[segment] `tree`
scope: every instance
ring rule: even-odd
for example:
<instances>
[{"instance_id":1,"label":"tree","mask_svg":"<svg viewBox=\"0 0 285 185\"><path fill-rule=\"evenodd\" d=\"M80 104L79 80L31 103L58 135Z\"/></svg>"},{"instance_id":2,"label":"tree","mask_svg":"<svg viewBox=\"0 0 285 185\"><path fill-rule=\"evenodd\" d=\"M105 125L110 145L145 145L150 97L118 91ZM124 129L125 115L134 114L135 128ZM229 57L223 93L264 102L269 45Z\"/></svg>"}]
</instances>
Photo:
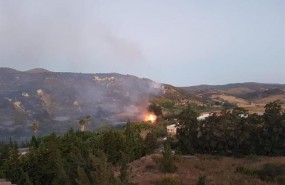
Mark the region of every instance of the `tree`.
<instances>
[{"instance_id":1,"label":"tree","mask_svg":"<svg viewBox=\"0 0 285 185\"><path fill-rule=\"evenodd\" d=\"M102 133L101 142L102 146L100 147L103 152L108 155L108 161L114 163L118 163L122 158L121 151L125 151L126 149L126 148L123 136L120 133L112 131L110 131Z\"/></svg>"},{"instance_id":2,"label":"tree","mask_svg":"<svg viewBox=\"0 0 285 185\"><path fill-rule=\"evenodd\" d=\"M17 182L21 175L19 169L21 168L20 165L20 160L18 152L16 148L12 147L10 147L8 151L8 155L4 163L1 167L1 170L4 175L5 178L11 180L13 182Z\"/></svg>"},{"instance_id":3,"label":"tree","mask_svg":"<svg viewBox=\"0 0 285 185\"><path fill-rule=\"evenodd\" d=\"M153 113L157 116L162 116L162 110L160 106L154 103L153 103L149 105L148 110L148 111Z\"/></svg>"},{"instance_id":4,"label":"tree","mask_svg":"<svg viewBox=\"0 0 285 185\"><path fill-rule=\"evenodd\" d=\"M263 136L265 147L266 154L268 155L272 154L279 155L285 154L285 145L284 141L285 135L285 116L283 112L282 113L281 102L279 101L275 101L265 105L265 112L263 116L264 120L264 131Z\"/></svg>"},{"instance_id":5,"label":"tree","mask_svg":"<svg viewBox=\"0 0 285 185\"><path fill-rule=\"evenodd\" d=\"M71 183L67 174L64 168L63 160L64 161L62 158L59 150L58 149L54 155L55 169L55 173L54 178L52 184L55 185L59 185L63 184L66 185L70 185Z\"/></svg>"},{"instance_id":6,"label":"tree","mask_svg":"<svg viewBox=\"0 0 285 185\"><path fill-rule=\"evenodd\" d=\"M77 170L78 178L76 180L77 184L80 185L90 185L90 182L86 173L84 169L84 168L78 166Z\"/></svg>"},{"instance_id":7,"label":"tree","mask_svg":"<svg viewBox=\"0 0 285 185\"><path fill-rule=\"evenodd\" d=\"M129 119L126 125L126 128L124 133L126 138L126 147L127 153L129 157L129 159L130 161L135 160L135 156L134 147L135 141L134 130L131 126L131 123Z\"/></svg>"},{"instance_id":8,"label":"tree","mask_svg":"<svg viewBox=\"0 0 285 185\"><path fill-rule=\"evenodd\" d=\"M111 167L111 165L107 162L107 158L105 154L103 152L99 151L97 151L96 154L97 155L89 154L90 168L90 175L92 180L92 184L104 185L108 185L113 184L114 180L115 181Z\"/></svg>"},{"instance_id":9,"label":"tree","mask_svg":"<svg viewBox=\"0 0 285 185\"><path fill-rule=\"evenodd\" d=\"M145 153L150 154L158 147L157 140L157 136L151 132L152 133L148 133L145 138L144 143Z\"/></svg>"},{"instance_id":10,"label":"tree","mask_svg":"<svg viewBox=\"0 0 285 185\"><path fill-rule=\"evenodd\" d=\"M171 173L175 172L176 168L177 168L174 163L174 157L173 159L171 148L169 143L168 142L164 144L164 148L163 157L161 161L162 168L163 172Z\"/></svg>"},{"instance_id":11,"label":"tree","mask_svg":"<svg viewBox=\"0 0 285 185\"><path fill-rule=\"evenodd\" d=\"M132 126L130 121L128 121L126 127L125 132L124 132L126 140L126 152L128 155L129 160L132 161L141 157L144 153L144 144L143 140L140 135L139 129L136 129Z\"/></svg>"},{"instance_id":12,"label":"tree","mask_svg":"<svg viewBox=\"0 0 285 185\"><path fill-rule=\"evenodd\" d=\"M183 153L193 154L194 152L194 148L197 143L198 127L198 120L197 122L198 113L190 106L179 114L179 124L177 128L177 132L178 144L181 151Z\"/></svg>"},{"instance_id":13,"label":"tree","mask_svg":"<svg viewBox=\"0 0 285 185\"><path fill-rule=\"evenodd\" d=\"M29 145L31 148L38 148L41 142L40 138L38 138L33 135Z\"/></svg>"},{"instance_id":14,"label":"tree","mask_svg":"<svg viewBox=\"0 0 285 185\"><path fill-rule=\"evenodd\" d=\"M128 164L129 160L127 154L123 153L122 154L122 158L120 168L120 176L119 176L122 183L127 184L127 176Z\"/></svg>"},{"instance_id":15,"label":"tree","mask_svg":"<svg viewBox=\"0 0 285 185\"><path fill-rule=\"evenodd\" d=\"M282 113L281 103L278 99L278 101L276 101L266 104L264 108L265 108L264 118L270 118L272 116L280 116Z\"/></svg>"}]
</instances>

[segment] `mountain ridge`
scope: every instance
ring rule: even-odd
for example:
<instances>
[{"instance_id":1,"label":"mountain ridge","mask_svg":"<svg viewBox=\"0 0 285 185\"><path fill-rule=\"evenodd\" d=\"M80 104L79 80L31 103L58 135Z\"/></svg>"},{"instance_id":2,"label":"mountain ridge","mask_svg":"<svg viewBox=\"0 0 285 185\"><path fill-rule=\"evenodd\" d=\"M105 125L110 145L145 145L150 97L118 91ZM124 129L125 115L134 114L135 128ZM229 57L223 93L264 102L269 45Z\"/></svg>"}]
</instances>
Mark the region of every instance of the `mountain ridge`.
<instances>
[{"instance_id":1,"label":"mountain ridge","mask_svg":"<svg viewBox=\"0 0 285 185\"><path fill-rule=\"evenodd\" d=\"M154 96L163 92L163 85L145 78L141 78L131 75L123 75L116 73L96 73L92 74L60 72L48 72L41 70L34 72L17 71L10 68L0 68L0 123L0 136L17 135L27 135L31 134L31 126L33 122L38 122L41 128L39 134L59 130L63 131L72 127L78 128L78 120L89 114L92 118L93 122L89 127L94 130L102 123L114 123L129 120L127 119L138 120L142 120L142 116L147 110L150 99Z\"/></svg>"},{"instance_id":2,"label":"mountain ridge","mask_svg":"<svg viewBox=\"0 0 285 185\"><path fill-rule=\"evenodd\" d=\"M220 85L210 85L206 84L182 87L180 87L186 90L191 92L196 91L208 89L224 89L236 87L246 87L250 86L251 88L253 87L257 88L258 87L276 87L280 87L285 88L285 84L279 83L269 83L251 82L244 82L240 83L241 82L237 83L232 83Z\"/></svg>"},{"instance_id":3,"label":"mountain ridge","mask_svg":"<svg viewBox=\"0 0 285 185\"><path fill-rule=\"evenodd\" d=\"M0 68L0 123L0 135L4 137L11 135L17 135L23 137L31 134L31 127L33 122L38 122L40 126L39 134L43 134L52 131L63 132L70 128L78 128L78 120L83 118L88 115L93 119L92 123L88 127L93 130L97 128L102 124L113 124L131 119L141 121L147 112L148 106L150 102L154 102L161 106L164 113L169 113L178 112L190 104L194 104L198 106L206 107L223 108L224 103L230 103L245 106L239 102L243 102L246 106L259 105L261 112L265 102L281 98L282 102L285 103L284 89L275 87L266 91L264 87L273 87L272 84L252 84L259 87L249 88L250 84L240 89L241 84L235 85L236 84L227 85L232 88L204 88L203 90L193 91L193 89L176 87L171 85L158 83L146 78L140 78L133 75L124 75L117 73L83 73L61 72L54 72L39 68L26 71L20 71L9 68Z\"/></svg>"}]
</instances>

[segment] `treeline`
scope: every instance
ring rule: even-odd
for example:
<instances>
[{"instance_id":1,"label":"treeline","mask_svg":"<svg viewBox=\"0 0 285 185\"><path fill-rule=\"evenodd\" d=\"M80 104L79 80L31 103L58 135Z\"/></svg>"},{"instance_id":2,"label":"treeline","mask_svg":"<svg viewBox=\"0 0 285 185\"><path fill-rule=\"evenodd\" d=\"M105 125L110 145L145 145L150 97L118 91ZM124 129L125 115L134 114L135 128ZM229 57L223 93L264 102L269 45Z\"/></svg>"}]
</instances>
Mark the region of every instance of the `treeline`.
<instances>
[{"instance_id":1,"label":"treeline","mask_svg":"<svg viewBox=\"0 0 285 185\"><path fill-rule=\"evenodd\" d=\"M127 166L130 161L140 158L144 155L151 153L157 147L156 142L156 136L152 133L147 134L144 140L140 135L140 130L128 122L124 131L109 131L97 133L75 131L71 130L62 136L58 136L55 134L51 134L45 137L33 137L29 143L29 152L24 155L20 155L17 149L17 145L12 142L9 144L0 144L0 177L11 181L16 184L23 185L39 184L44 185L87 185L96 184L100 185L119 184L127 184ZM114 176L114 166L120 170L119 176Z\"/></svg>"},{"instance_id":2,"label":"treeline","mask_svg":"<svg viewBox=\"0 0 285 185\"><path fill-rule=\"evenodd\" d=\"M247 110L237 107L230 111L225 110L221 112L221 115L214 114L202 121L197 121L198 113L193 108L189 107L180 113L179 118L179 123L177 134L178 141L177 146L182 153L205 153L209 154L232 155L285 155L285 114L282 110L280 101L276 101L265 105L265 112L263 115L249 114Z\"/></svg>"},{"instance_id":3,"label":"treeline","mask_svg":"<svg viewBox=\"0 0 285 185\"><path fill-rule=\"evenodd\" d=\"M145 155L153 153L163 141L159 144L157 137L165 137L165 124L169 124L167 120L160 123L151 125L143 124L135 124L128 122L123 130L97 132L83 132L70 130L60 137L54 133L44 137L37 137L33 136L30 142L28 142L29 152L24 155L20 155L18 149L17 144L11 141L9 144L0 143L0 177L9 180L18 185L30 185L34 184L49 185L90 185L97 184L101 185L118 184L128 184L127 179L127 175L128 163ZM191 154L200 153L227 155L285 155L285 114L282 110L280 102L276 101L265 105L265 112L263 115L249 114L247 110L237 107L230 111L226 110L222 111L221 115L214 114L202 121L196 120L199 115L191 106L181 112L178 117L179 122L176 142L172 142L172 148L183 153ZM172 172L176 169L172 159L171 148L165 144L161 165L164 172ZM141 138L141 130L149 131L145 138ZM154 106L151 108L161 114L158 108ZM118 172L116 176L114 171Z\"/></svg>"}]
</instances>

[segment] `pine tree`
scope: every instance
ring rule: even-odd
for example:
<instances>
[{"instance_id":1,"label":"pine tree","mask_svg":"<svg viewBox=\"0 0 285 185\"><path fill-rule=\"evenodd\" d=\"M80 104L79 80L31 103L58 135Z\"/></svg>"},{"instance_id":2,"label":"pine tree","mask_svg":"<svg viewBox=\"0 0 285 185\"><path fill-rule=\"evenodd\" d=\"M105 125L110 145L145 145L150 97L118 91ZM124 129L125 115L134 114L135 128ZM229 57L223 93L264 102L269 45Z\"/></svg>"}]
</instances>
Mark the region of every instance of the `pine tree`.
<instances>
[{"instance_id":1,"label":"pine tree","mask_svg":"<svg viewBox=\"0 0 285 185\"><path fill-rule=\"evenodd\" d=\"M163 171L166 172L173 173L176 169L176 167L174 163L174 157L173 159L171 148L169 143L167 142L168 143L164 144L164 148L163 157L161 162L162 168Z\"/></svg>"},{"instance_id":2,"label":"pine tree","mask_svg":"<svg viewBox=\"0 0 285 185\"><path fill-rule=\"evenodd\" d=\"M106 155L103 152L97 151L97 156L93 155L94 154L89 154L89 158L91 166L91 169L90 174L93 184L108 185L114 184L111 182L114 182L114 178L112 170L110 164L108 164Z\"/></svg>"},{"instance_id":3,"label":"pine tree","mask_svg":"<svg viewBox=\"0 0 285 185\"><path fill-rule=\"evenodd\" d=\"M128 162L129 160L127 155L124 153L123 152L122 157L120 169L120 178L121 182L124 182L122 183L127 184L127 178Z\"/></svg>"}]
</instances>

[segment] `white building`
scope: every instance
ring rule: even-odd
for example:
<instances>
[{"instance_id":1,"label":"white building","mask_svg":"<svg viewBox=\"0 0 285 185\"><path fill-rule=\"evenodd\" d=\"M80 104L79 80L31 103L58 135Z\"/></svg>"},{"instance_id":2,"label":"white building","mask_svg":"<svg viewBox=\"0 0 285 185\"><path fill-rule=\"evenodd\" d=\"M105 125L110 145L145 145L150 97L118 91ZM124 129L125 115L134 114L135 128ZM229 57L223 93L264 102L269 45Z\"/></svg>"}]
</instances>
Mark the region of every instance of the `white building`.
<instances>
[{"instance_id":1,"label":"white building","mask_svg":"<svg viewBox=\"0 0 285 185\"><path fill-rule=\"evenodd\" d=\"M207 113L203 114L198 117L197 118L198 121L200 121L204 120L208 117L212 115L212 113Z\"/></svg>"},{"instance_id":2,"label":"white building","mask_svg":"<svg viewBox=\"0 0 285 185\"><path fill-rule=\"evenodd\" d=\"M172 124L172 125L167 126L167 133L172 136L176 135L177 129L177 125L176 124Z\"/></svg>"}]
</instances>

